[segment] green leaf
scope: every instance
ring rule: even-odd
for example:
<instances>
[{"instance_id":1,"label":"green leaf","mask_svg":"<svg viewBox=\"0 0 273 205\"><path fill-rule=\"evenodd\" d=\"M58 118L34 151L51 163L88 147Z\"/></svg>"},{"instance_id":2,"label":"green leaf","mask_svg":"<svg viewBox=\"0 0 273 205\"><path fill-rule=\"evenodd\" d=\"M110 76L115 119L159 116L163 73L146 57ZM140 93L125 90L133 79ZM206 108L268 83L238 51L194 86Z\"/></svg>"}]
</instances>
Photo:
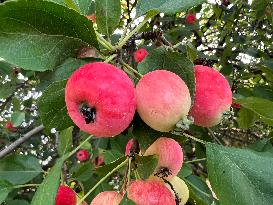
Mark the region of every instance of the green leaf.
<instances>
[{"instance_id":1,"label":"green leaf","mask_svg":"<svg viewBox=\"0 0 273 205\"><path fill-rule=\"evenodd\" d=\"M13 184L22 184L26 183L31 180L38 175L43 171L40 164L38 159L32 156L18 155L13 154L15 155L10 155L0 160L0 179L6 180Z\"/></svg>"},{"instance_id":2,"label":"green leaf","mask_svg":"<svg viewBox=\"0 0 273 205\"><path fill-rule=\"evenodd\" d=\"M77 49L90 46L98 47L97 39L94 31L92 22L75 11L64 6L48 1L24 0L19 0L17 1L9 1L0 5L0 56L10 63L26 69L38 71L52 70L63 62L67 57L77 57Z\"/></svg>"},{"instance_id":3,"label":"green leaf","mask_svg":"<svg viewBox=\"0 0 273 205\"><path fill-rule=\"evenodd\" d=\"M146 179L153 174L154 171L157 166L158 162L158 156L155 155L143 156L136 155L135 158L137 166L137 171L142 179Z\"/></svg>"},{"instance_id":4,"label":"green leaf","mask_svg":"<svg viewBox=\"0 0 273 205\"><path fill-rule=\"evenodd\" d=\"M0 59L0 75L2 75L2 76L11 74L12 70L12 69L14 66Z\"/></svg>"},{"instance_id":5,"label":"green leaf","mask_svg":"<svg viewBox=\"0 0 273 205\"><path fill-rule=\"evenodd\" d=\"M254 150L258 152L262 152L267 153L273 157L273 147L270 141L270 139L263 139L261 140L260 140L254 143L255 144L251 144L247 147L250 149Z\"/></svg>"},{"instance_id":6,"label":"green leaf","mask_svg":"<svg viewBox=\"0 0 273 205\"><path fill-rule=\"evenodd\" d=\"M55 203L56 193L57 193L60 182L60 178L63 164L65 160L66 157L65 156L57 160L56 164L54 166L49 172L49 173L46 177L42 183L38 188L34 195L32 200L31 205L44 205L45 203L49 205L54 205Z\"/></svg>"},{"instance_id":7,"label":"green leaf","mask_svg":"<svg viewBox=\"0 0 273 205\"><path fill-rule=\"evenodd\" d=\"M73 123L67 113L67 111L64 97L65 95L65 90L66 80L62 81L60 81L52 83L44 92L42 96L38 102L38 105L42 121L48 132L51 128L55 128L58 130L62 130L67 128L73 125Z\"/></svg>"},{"instance_id":8,"label":"green leaf","mask_svg":"<svg viewBox=\"0 0 273 205\"><path fill-rule=\"evenodd\" d=\"M14 127L20 126L22 123L23 122L25 121L25 113L23 112L14 112L13 114L12 112L11 119L12 122Z\"/></svg>"},{"instance_id":9,"label":"green leaf","mask_svg":"<svg viewBox=\"0 0 273 205\"><path fill-rule=\"evenodd\" d=\"M85 64L96 61L99 61L99 59L93 59L87 58L89 59L84 59L68 58L62 64L52 71L50 71L44 72L39 75L40 77L41 82L38 86L38 89L41 90L45 89L47 86L54 82L59 81L65 80L69 78L76 69L77 71L77 69Z\"/></svg>"},{"instance_id":10,"label":"green leaf","mask_svg":"<svg viewBox=\"0 0 273 205\"><path fill-rule=\"evenodd\" d=\"M82 14L85 15L94 14L95 12L95 2L92 0L74 0L76 4L77 4L80 9Z\"/></svg>"},{"instance_id":11,"label":"green leaf","mask_svg":"<svg viewBox=\"0 0 273 205\"><path fill-rule=\"evenodd\" d=\"M80 181L85 181L89 180L92 176L92 173L94 169L94 165L92 163L88 162L83 164L82 163L78 164L71 169L72 174L73 178L74 178Z\"/></svg>"},{"instance_id":12,"label":"green leaf","mask_svg":"<svg viewBox=\"0 0 273 205\"><path fill-rule=\"evenodd\" d=\"M7 201L6 204L9 205L29 205L29 203L27 201L23 200L10 200L12 201Z\"/></svg>"},{"instance_id":13,"label":"green leaf","mask_svg":"<svg viewBox=\"0 0 273 205\"><path fill-rule=\"evenodd\" d=\"M95 1L96 5L96 22L98 26L99 31L103 34L110 36L118 25L121 18L121 7L120 0L97 0Z\"/></svg>"},{"instance_id":14,"label":"green leaf","mask_svg":"<svg viewBox=\"0 0 273 205\"><path fill-rule=\"evenodd\" d=\"M265 99L253 97L247 97L249 98L240 99L236 100L236 103L238 103L242 106L252 111L259 116L261 120L269 125L273 125L273 111L272 106L273 108L273 102Z\"/></svg>"},{"instance_id":15,"label":"green leaf","mask_svg":"<svg viewBox=\"0 0 273 205\"><path fill-rule=\"evenodd\" d=\"M12 189L12 183L11 185L8 181L2 180L0 180L0 204L5 200L9 193Z\"/></svg>"},{"instance_id":16,"label":"green leaf","mask_svg":"<svg viewBox=\"0 0 273 205\"><path fill-rule=\"evenodd\" d=\"M195 78L194 74L193 63L187 58L184 55L174 51L170 50L169 51L167 47L163 46L151 51L149 54L143 61L138 64L138 69L141 74L145 74L151 71L153 71L159 69L163 69L168 70L175 73L181 77L184 80L188 87L191 95L192 100L192 104L194 102L195 88Z\"/></svg>"},{"instance_id":17,"label":"green leaf","mask_svg":"<svg viewBox=\"0 0 273 205\"><path fill-rule=\"evenodd\" d=\"M108 164L114 161L123 156L125 155L119 152L120 151L115 150L111 149L113 150L106 150L103 155L104 155L105 163Z\"/></svg>"},{"instance_id":18,"label":"green leaf","mask_svg":"<svg viewBox=\"0 0 273 205\"><path fill-rule=\"evenodd\" d=\"M256 114L252 111L248 109L244 108L241 108L238 113L238 116L236 120L237 121L240 128L248 128L254 125L255 121L257 118Z\"/></svg>"},{"instance_id":19,"label":"green leaf","mask_svg":"<svg viewBox=\"0 0 273 205\"><path fill-rule=\"evenodd\" d=\"M220 201L221 205L228 205L232 204L241 205L257 204L262 205L273 205L273 182L272 178L273 162L273 158L266 153L256 152L251 150L226 147L210 143L206 144L207 152L207 162L209 178L213 189Z\"/></svg>"},{"instance_id":20,"label":"green leaf","mask_svg":"<svg viewBox=\"0 0 273 205\"><path fill-rule=\"evenodd\" d=\"M61 131L59 134L58 139L58 153L61 157L62 156L70 151L72 147L72 135L73 127L70 127L66 129Z\"/></svg>"},{"instance_id":21,"label":"green leaf","mask_svg":"<svg viewBox=\"0 0 273 205\"><path fill-rule=\"evenodd\" d=\"M183 178L184 178L192 174L192 169L190 165L185 163L183 163L183 165L181 169L177 175L178 177Z\"/></svg>"},{"instance_id":22,"label":"green leaf","mask_svg":"<svg viewBox=\"0 0 273 205\"><path fill-rule=\"evenodd\" d=\"M17 97L13 97L12 102L13 107L13 111L20 111L21 107L20 101Z\"/></svg>"},{"instance_id":23,"label":"green leaf","mask_svg":"<svg viewBox=\"0 0 273 205\"><path fill-rule=\"evenodd\" d=\"M204 205L206 205L219 204L217 200L212 196L212 193L208 186L200 177L192 175L182 179L187 183L190 193L190 200L194 200L193 204Z\"/></svg>"},{"instance_id":24,"label":"green leaf","mask_svg":"<svg viewBox=\"0 0 273 205\"><path fill-rule=\"evenodd\" d=\"M98 173L102 175L105 175L111 171L115 168L120 164L126 160L126 157L124 156L120 158L115 161L103 166L97 168L96 171Z\"/></svg>"},{"instance_id":25,"label":"green leaf","mask_svg":"<svg viewBox=\"0 0 273 205\"><path fill-rule=\"evenodd\" d=\"M185 11L190 8L198 5L206 1L204 0L182 0L184 1L178 0L138 0L138 2L136 8L136 16L138 17L148 12L149 11L153 11L169 14L174 14L180 11Z\"/></svg>"},{"instance_id":26,"label":"green leaf","mask_svg":"<svg viewBox=\"0 0 273 205\"><path fill-rule=\"evenodd\" d=\"M80 12L80 10L77 4L72 0L64 0L65 4L70 8L76 10L74 11Z\"/></svg>"},{"instance_id":27,"label":"green leaf","mask_svg":"<svg viewBox=\"0 0 273 205\"><path fill-rule=\"evenodd\" d=\"M268 0L253 0L252 4L251 5L252 9L255 11L256 17L257 18L259 19L264 17L265 15L266 8L270 1Z\"/></svg>"},{"instance_id":28,"label":"green leaf","mask_svg":"<svg viewBox=\"0 0 273 205\"><path fill-rule=\"evenodd\" d=\"M0 84L0 99L6 99L8 97L15 91L16 88L17 87L10 82L8 82L4 84Z\"/></svg>"}]
</instances>

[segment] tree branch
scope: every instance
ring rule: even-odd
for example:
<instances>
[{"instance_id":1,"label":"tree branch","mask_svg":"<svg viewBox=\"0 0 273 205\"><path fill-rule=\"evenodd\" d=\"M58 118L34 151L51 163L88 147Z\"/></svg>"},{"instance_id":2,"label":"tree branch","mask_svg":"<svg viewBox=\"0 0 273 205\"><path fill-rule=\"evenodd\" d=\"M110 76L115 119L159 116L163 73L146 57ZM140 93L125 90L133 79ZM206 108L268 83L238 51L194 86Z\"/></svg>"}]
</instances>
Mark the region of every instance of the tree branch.
<instances>
[{"instance_id":1,"label":"tree branch","mask_svg":"<svg viewBox=\"0 0 273 205\"><path fill-rule=\"evenodd\" d=\"M19 146L25 142L29 139L34 135L40 132L44 129L44 126L42 125L39 126L33 129L27 133L23 135L23 136L12 143L2 150L0 152L0 159L2 158L14 150Z\"/></svg>"}]
</instances>

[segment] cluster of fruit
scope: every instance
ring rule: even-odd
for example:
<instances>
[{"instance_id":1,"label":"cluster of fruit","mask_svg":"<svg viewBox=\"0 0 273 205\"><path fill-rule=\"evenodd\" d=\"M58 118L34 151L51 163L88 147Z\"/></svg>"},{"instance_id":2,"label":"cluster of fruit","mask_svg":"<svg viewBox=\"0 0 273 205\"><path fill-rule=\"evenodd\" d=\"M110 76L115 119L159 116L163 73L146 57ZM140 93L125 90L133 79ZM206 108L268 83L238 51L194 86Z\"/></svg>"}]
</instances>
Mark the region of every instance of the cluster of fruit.
<instances>
[{"instance_id":1,"label":"cluster of fruit","mask_svg":"<svg viewBox=\"0 0 273 205\"><path fill-rule=\"evenodd\" d=\"M183 161L183 152L181 146L173 139L165 137L160 137L145 151L144 156L154 155L158 155L158 163L152 175L146 180L142 180L138 179L131 182L127 190L127 197L139 205L158 205L162 204L175 205L177 204L184 205L187 201L189 197L189 191L187 186L183 180L176 176L182 167ZM125 193L122 193L114 191L104 191L96 196L91 203L91 205L118 205L123 198ZM63 185L59 187L56 199L56 205L76 205L77 201L76 193L68 187ZM136 141L132 139L127 144L125 152L125 156L130 156L133 151L135 153ZM81 149L77 154L77 158L81 161L88 159L88 153ZM140 152L135 154L141 154Z\"/></svg>"},{"instance_id":2,"label":"cluster of fruit","mask_svg":"<svg viewBox=\"0 0 273 205\"><path fill-rule=\"evenodd\" d=\"M189 90L186 84L179 76L172 72L165 70L156 70L148 73L141 78L135 87L131 80L124 71L110 64L99 62L95 62L83 66L73 73L68 80L65 91L65 99L68 113L74 122L80 129L89 133L97 137L112 137L117 135L124 131L130 124L133 119L136 110L144 122L155 130L162 132L168 132L182 124L189 122L189 117L193 119L193 123L199 126L210 127L220 123L223 113L229 109L232 103L232 93L228 82L223 75L213 68L201 65L194 66L196 88L193 104ZM127 197L139 205L168 204L185 204L188 199L189 191L184 181L176 176L181 168L183 163L183 154L182 149L176 141L170 138L165 137L161 137L154 142L144 153L145 156L150 155L158 155L159 159L158 164L153 174L145 181L138 179L131 182L127 190ZM107 191L101 193L94 198L91 205L102 204L119 204L125 194L113 191ZM144 49L140 49L134 55L136 62L141 62L149 53ZM126 153L129 157L135 142L132 140L127 143ZM78 160L83 161L87 158L87 153L82 151L78 153Z\"/></svg>"},{"instance_id":3,"label":"cluster of fruit","mask_svg":"<svg viewBox=\"0 0 273 205\"><path fill-rule=\"evenodd\" d=\"M95 62L83 66L72 74L67 83L65 91L65 97L68 113L74 122L80 129L89 133L97 137L110 137L118 135L128 127L132 120L136 110L144 122L155 130L163 132L167 132L173 129L180 122L187 121L187 115L192 117L196 125L207 127L213 126L217 124L221 121L222 114L229 109L232 102L232 93L228 82L222 74L216 70L207 66L199 65L194 66L196 85L196 91L193 105L191 108L191 98L189 90L185 82L176 74L166 70L156 70L148 73L140 79L135 88L131 80L124 71L110 64L99 62ZM142 60L148 53L137 51L141 56L134 55L138 61Z\"/></svg>"}]
</instances>

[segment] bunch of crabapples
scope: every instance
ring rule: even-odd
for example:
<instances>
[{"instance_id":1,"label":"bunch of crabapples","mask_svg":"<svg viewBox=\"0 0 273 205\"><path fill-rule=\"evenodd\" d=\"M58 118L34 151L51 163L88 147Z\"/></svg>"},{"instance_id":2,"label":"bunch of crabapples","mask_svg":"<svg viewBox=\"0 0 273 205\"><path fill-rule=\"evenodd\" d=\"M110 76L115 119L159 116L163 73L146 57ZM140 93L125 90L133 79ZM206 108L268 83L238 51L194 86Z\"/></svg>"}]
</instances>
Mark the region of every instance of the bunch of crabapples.
<instances>
[{"instance_id":1,"label":"bunch of crabapples","mask_svg":"<svg viewBox=\"0 0 273 205\"><path fill-rule=\"evenodd\" d=\"M223 113L230 109L232 102L232 93L227 80L218 71L213 68L201 65L194 66L196 87L194 101L192 103L190 93L186 83L180 77L174 73L166 70L157 70L147 73L139 80L135 87L132 81L123 70L107 63L95 62L83 66L74 72L68 80L65 90L65 100L69 116L80 129L96 137L112 137L120 134L131 125L136 110L144 122L153 129L162 132L168 132L173 130L182 122L188 122L188 117L193 118L196 125L206 127L210 127L220 123ZM144 180L140 179L131 180L131 182L127 188L127 197L139 205L174 205L178 204L182 205L186 203L189 197L189 191L187 186L184 181L177 176L183 164L183 151L179 143L173 139L166 136L157 139L145 150L141 150L137 140L133 139L129 140L124 154L129 158L139 154L146 156L153 155L157 155L158 159L158 163L149 178ZM125 194L123 189L123 192L109 191L102 192L95 197L91 203L91 205L101 204L108 205L120 204ZM144 49L140 49L134 54L135 62L141 62L148 56L148 52ZM82 162L86 161L90 158L89 153L85 150L80 150L77 154L77 159ZM95 162L97 167L103 164L103 158L97 158ZM71 193L71 200L74 200ZM69 194L69 190L65 192Z\"/></svg>"}]
</instances>

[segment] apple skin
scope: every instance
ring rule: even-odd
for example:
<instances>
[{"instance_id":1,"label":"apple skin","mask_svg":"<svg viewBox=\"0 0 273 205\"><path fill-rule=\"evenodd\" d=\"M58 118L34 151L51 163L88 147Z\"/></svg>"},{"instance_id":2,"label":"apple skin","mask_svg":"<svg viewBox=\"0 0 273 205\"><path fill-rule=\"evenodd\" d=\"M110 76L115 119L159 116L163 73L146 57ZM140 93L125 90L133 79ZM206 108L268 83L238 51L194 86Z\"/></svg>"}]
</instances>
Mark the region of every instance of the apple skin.
<instances>
[{"instance_id":1,"label":"apple skin","mask_svg":"<svg viewBox=\"0 0 273 205\"><path fill-rule=\"evenodd\" d=\"M187 24L195 24L196 20L196 15L193 13L188 14L185 18L186 25Z\"/></svg>"},{"instance_id":2,"label":"apple skin","mask_svg":"<svg viewBox=\"0 0 273 205\"><path fill-rule=\"evenodd\" d=\"M141 180L138 180L132 181L129 187L128 192L128 198L133 201L138 205L176 205L175 199L172 194L171 192L162 182L155 180L154 180L149 179L145 181Z\"/></svg>"},{"instance_id":3,"label":"apple skin","mask_svg":"<svg viewBox=\"0 0 273 205\"><path fill-rule=\"evenodd\" d=\"M78 151L76 156L79 161L83 162L87 160L90 156L88 152L85 150L83 149Z\"/></svg>"},{"instance_id":4,"label":"apple skin","mask_svg":"<svg viewBox=\"0 0 273 205\"><path fill-rule=\"evenodd\" d=\"M137 110L140 116L145 123L155 130L163 132L167 132L175 128L176 123L184 119L187 115L190 109L191 103L191 99L188 87L182 79L176 74L166 70L157 70L148 73L141 78L136 87Z\"/></svg>"},{"instance_id":5,"label":"apple skin","mask_svg":"<svg viewBox=\"0 0 273 205\"><path fill-rule=\"evenodd\" d=\"M117 205L122 201L123 195L120 194L120 193L113 191L106 191L99 193L92 201L90 205Z\"/></svg>"},{"instance_id":6,"label":"apple skin","mask_svg":"<svg viewBox=\"0 0 273 205\"><path fill-rule=\"evenodd\" d=\"M191 115L194 119L194 124L199 126L206 127L211 127L216 125L220 123L224 112L229 110L232 103L232 92L228 82L222 74L218 71L216 69L201 65L194 66L196 82L196 90L194 103L189 115Z\"/></svg>"},{"instance_id":7,"label":"apple skin","mask_svg":"<svg viewBox=\"0 0 273 205\"><path fill-rule=\"evenodd\" d=\"M61 185L58 190L56 197L55 205L75 205L77 204L77 200L76 193L71 188L67 186Z\"/></svg>"},{"instance_id":8,"label":"apple skin","mask_svg":"<svg viewBox=\"0 0 273 205\"><path fill-rule=\"evenodd\" d=\"M184 181L180 178L176 176L175 176L168 182L170 182L179 198L180 202L179 201L179 205L185 205L187 202L189 198L189 191L188 187ZM166 183L167 184L165 184L170 191L172 191L172 192L175 197L175 194L173 190L171 189L170 185Z\"/></svg>"},{"instance_id":9,"label":"apple skin","mask_svg":"<svg viewBox=\"0 0 273 205\"><path fill-rule=\"evenodd\" d=\"M82 130L97 137L111 137L119 134L127 128L132 120L136 109L136 101L134 85L131 80L124 71L112 65L101 62L96 62L94 63L87 64L81 67L72 74L68 80L65 90L65 100L68 112L69 115L75 124Z\"/></svg>"},{"instance_id":10,"label":"apple skin","mask_svg":"<svg viewBox=\"0 0 273 205\"><path fill-rule=\"evenodd\" d=\"M180 145L173 139L165 137L159 137L154 143L150 145L146 151L145 150L144 156L153 155L158 155L158 158L159 157L157 166L154 172L154 174L160 173L160 169L161 171L163 167L168 169L166 176L165 177L163 173L158 176L164 176L165 180L166 179L170 179L178 174L183 164L183 151Z\"/></svg>"},{"instance_id":11,"label":"apple skin","mask_svg":"<svg viewBox=\"0 0 273 205\"><path fill-rule=\"evenodd\" d=\"M136 62L140 62L144 60L144 57L145 59L148 54L149 54L147 50L143 48L142 48L138 49L138 50L134 52L134 58Z\"/></svg>"}]
</instances>

